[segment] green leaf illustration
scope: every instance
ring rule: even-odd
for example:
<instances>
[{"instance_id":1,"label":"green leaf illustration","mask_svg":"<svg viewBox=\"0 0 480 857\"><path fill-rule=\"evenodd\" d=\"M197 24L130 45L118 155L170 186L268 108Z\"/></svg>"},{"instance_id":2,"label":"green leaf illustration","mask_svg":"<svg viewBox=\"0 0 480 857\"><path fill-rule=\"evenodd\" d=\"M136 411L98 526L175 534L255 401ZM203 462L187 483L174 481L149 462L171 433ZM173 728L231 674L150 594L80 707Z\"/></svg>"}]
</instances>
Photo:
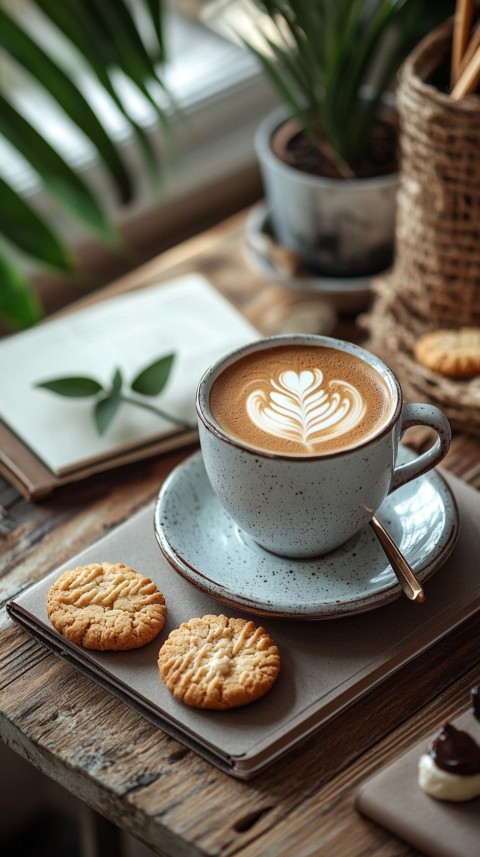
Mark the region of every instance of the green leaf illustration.
<instances>
[{"instance_id":1,"label":"green leaf illustration","mask_svg":"<svg viewBox=\"0 0 480 857\"><path fill-rule=\"evenodd\" d=\"M194 427L183 419L172 415L154 405L124 394L122 389L124 381L121 371L117 366L113 373L110 388L106 389L97 380L87 377L64 377L36 383L35 387L46 389L59 395L71 397L90 397L102 393L93 406L93 418L98 433L102 435L107 431L122 403L130 404L148 411L178 426L190 429ZM175 356L175 354L170 354L159 359L141 371L132 384L132 389L145 396L156 396L163 390L168 379Z\"/></svg>"},{"instance_id":2,"label":"green leaf illustration","mask_svg":"<svg viewBox=\"0 0 480 857\"><path fill-rule=\"evenodd\" d=\"M116 394L120 393L122 387L123 381L122 375L120 369L117 368L114 373L112 381L111 394Z\"/></svg>"},{"instance_id":3,"label":"green leaf illustration","mask_svg":"<svg viewBox=\"0 0 480 857\"><path fill-rule=\"evenodd\" d=\"M113 420L119 408L122 401L122 398L118 391L114 391L108 396L97 401L94 408L94 419L97 430L100 435L104 434Z\"/></svg>"},{"instance_id":4,"label":"green leaf illustration","mask_svg":"<svg viewBox=\"0 0 480 857\"><path fill-rule=\"evenodd\" d=\"M131 389L136 392L146 396L157 396L164 388L168 380L172 367L175 356L175 354L169 354L152 363L139 373L139 374L133 381L131 385Z\"/></svg>"},{"instance_id":5,"label":"green leaf illustration","mask_svg":"<svg viewBox=\"0 0 480 857\"><path fill-rule=\"evenodd\" d=\"M96 380L88 377L76 376L65 377L37 383L36 382L35 387L46 389L61 396L70 397L88 397L96 395L103 390L103 386Z\"/></svg>"}]
</instances>

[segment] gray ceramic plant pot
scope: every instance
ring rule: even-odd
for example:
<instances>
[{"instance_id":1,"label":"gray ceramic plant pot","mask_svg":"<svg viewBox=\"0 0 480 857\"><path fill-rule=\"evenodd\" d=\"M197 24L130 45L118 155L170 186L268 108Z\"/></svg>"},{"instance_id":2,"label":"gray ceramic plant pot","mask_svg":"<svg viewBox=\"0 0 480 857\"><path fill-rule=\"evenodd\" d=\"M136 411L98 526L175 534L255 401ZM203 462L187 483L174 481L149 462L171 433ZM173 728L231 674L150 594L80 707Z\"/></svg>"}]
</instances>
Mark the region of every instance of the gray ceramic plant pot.
<instances>
[{"instance_id":1,"label":"gray ceramic plant pot","mask_svg":"<svg viewBox=\"0 0 480 857\"><path fill-rule=\"evenodd\" d=\"M389 267L392 261L395 229L396 195L398 184L398 173L373 178L348 180L323 178L307 174L283 162L272 152L271 141L272 135L289 116L283 107L265 118L258 128L255 139L255 146L263 181L266 200L275 237L278 243L295 251L309 270L319 275L338 277L355 277L372 275Z\"/></svg>"}]
</instances>

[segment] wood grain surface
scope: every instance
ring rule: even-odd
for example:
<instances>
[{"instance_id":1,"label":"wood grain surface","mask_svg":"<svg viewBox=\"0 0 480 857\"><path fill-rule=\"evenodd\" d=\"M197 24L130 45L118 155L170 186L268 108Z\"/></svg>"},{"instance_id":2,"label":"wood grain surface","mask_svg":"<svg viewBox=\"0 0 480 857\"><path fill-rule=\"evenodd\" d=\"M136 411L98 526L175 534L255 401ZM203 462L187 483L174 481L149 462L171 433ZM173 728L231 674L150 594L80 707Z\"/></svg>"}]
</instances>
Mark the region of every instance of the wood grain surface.
<instances>
[{"instance_id":1,"label":"wood grain surface","mask_svg":"<svg viewBox=\"0 0 480 857\"><path fill-rule=\"evenodd\" d=\"M42 503L31 504L0 479L0 699L0 734L4 742L42 771L163 857L207 857L234 855L245 857L306 857L311 855L396 857L418 853L356 813L353 807L354 791L365 778L469 705L469 687L479 679L477 619L466 623L284 759L247 783L229 777L143 719L128 707L35 642L8 618L4 606L7 600L131 516L155 496L169 471L191 452L191 448L62 488ZM245 213L167 253L108 288L104 294L113 294L193 270L206 274L265 334L276 332L305 296L293 296L256 273L247 260L244 241ZM480 442L463 434L455 436L445 465L479 490L480 486ZM352 318L340 318L334 332L339 336L359 338ZM411 441L419 449L426 443L426 433L416 432Z\"/></svg>"}]
</instances>

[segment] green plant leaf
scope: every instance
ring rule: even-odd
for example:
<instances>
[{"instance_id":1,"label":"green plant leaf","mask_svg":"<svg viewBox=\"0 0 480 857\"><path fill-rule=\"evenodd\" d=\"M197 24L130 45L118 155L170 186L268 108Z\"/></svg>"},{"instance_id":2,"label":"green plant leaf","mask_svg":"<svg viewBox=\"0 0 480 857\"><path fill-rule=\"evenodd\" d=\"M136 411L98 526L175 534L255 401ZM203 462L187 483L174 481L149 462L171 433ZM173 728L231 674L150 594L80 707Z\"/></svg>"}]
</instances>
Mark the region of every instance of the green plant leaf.
<instances>
[{"instance_id":1,"label":"green plant leaf","mask_svg":"<svg viewBox=\"0 0 480 857\"><path fill-rule=\"evenodd\" d=\"M111 393L118 394L121 390L123 382L123 378L120 369L117 368L114 373L112 380Z\"/></svg>"},{"instance_id":2,"label":"green plant leaf","mask_svg":"<svg viewBox=\"0 0 480 857\"><path fill-rule=\"evenodd\" d=\"M72 269L72 261L66 248L61 241L33 209L0 177L0 233L15 246L37 259L56 268L68 271Z\"/></svg>"},{"instance_id":3,"label":"green plant leaf","mask_svg":"<svg viewBox=\"0 0 480 857\"><path fill-rule=\"evenodd\" d=\"M100 435L103 435L107 430L114 418L119 408L122 401L122 397L118 393L114 392L108 396L99 400L95 405L94 410L94 419L97 430Z\"/></svg>"},{"instance_id":4,"label":"green plant leaf","mask_svg":"<svg viewBox=\"0 0 480 857\"><path fill-rule=\"evenodd\" d=\"M26 119L17 112L0 93L0 130L34 167L42 178L48 190L74 214L89 225L91 229L102 234L105 238L112 239L114 231L97 199L79 176L29 123Z\"/></svg>"},{"instance_id":5,"label":"green plant leaf","mask_svg":"<svg viewBox=\"0 0 480 857\"><path fill-rule=\"evenodd\" d=\"M82 8L99 32L103 34L103 41L112 51L112 60L138 89L154 109L165 131L169 130L169 123L165 113L157 99L150 91L149 84L154 81L168 94L167 90L162 80L157 73L155 64L148 55L135 23L124 0L104 0L100 3L95 0L83 0Z\"/></svg>"},{"instance_id":6,"label":"green plant leaf","mask_svg":"<svg viewBox=\"0 0 480 857\"><path fill-rule=\"evenodd\" d=\"M77 0L66 0L60 4L57 0L35 0L36 4L81 54L101 85L130 125L142 152L150 180L157 183L159 174L158 159L147 135L130 114L123 103L111 81L110 74L118 65L115 46L111 34L98 24L98 19L90 14L90 11L85 4L79 4Z\"/></svg>"},{"instance_id":7,"label":"green plant leaf","mask_svg":"<svg viewBox=\"0 0 480 857\"><path fill-rule=\"evenodd\" d=\"M109 39L109 46L114 49L115 62L122 70L138 87L152 104L162 119L162 110L150 93L146 85L147 81L156 80L164 90L164 83L158 75L155 64L149 56L130 11L124 0L104 0L100 3L96 0L83 0L83 6L91 16L90 20L95 19L100 32L103 32L105 39Z\"/></svg>"},{"instance_id":8,"label":"green plant leaf","mask_svg":"<svg viewBox=\"0 0 480 857\"><path fill-rule=\"evenodd\" d=\"M358 134L358 145L360 152L364 147L382 100L382 95L387 89L407 50L418 22L415 7L406 2L398 8L397 17L401 17L401 22L392 35L397 36L393 40L389 52L385 54L383 62L378 64L377 72L378 86L373 98L363 102L363 112L361 111L357 122Z\"/></svg>"},{"instance_id":9,"label":"green plant leaf","mask_svg":"<svg viewBox=\"0 0 480 857\"><path fill-rule=\"evenodd\" d=\"M34 387L46 389L58 395L73 398L82 398L94 396L104 389L102 385L94 379L88 377L78 376L73 376L69 377L64 377L36 383Z\"/></svg>"},{"instance_id":10,"label":"green plant leaf","mask_svg":"<svg viewBox=\"0 0 480 857\"><path fill-rule=\"evenodd\" d=\"M0 312L13 328L26 328L36 323L41 318L43 311L41 304L31 285L4 255L0 253Z\"/></svg>"},{"instance_id":11,"label":"green plant leaf","mask_svg":"<svg viewBox=\"0 0 480 857\"><path fill-rule=\"evenodd\" d=\"M158 51L157 59L165 62L166 53L164 41L163 26L163 0L145 0L145 5L151 19L156 36Z\"/></svg>"},{"instance_id":12,"label":"green plant leaf","mask_svg":"<svg viewBox=\"0 0 480 857\"><path fill-rule=\"evenodd\" d=\"M131 389L136 392L146 396L156 396L160 394L164 388L168 380L172 367L175 358L175 354L169 354L154 362L141 371L131 384Z\"/></svg>"},{"instance_id":13,"label":"green plant leaf","mask_svg":"<svg viewBox=\"0 0 480 857\"><path fill-rule=\"evenodd\" d=\"M123 377L120 369L115 369L112 378L112 385L110 388L110 394L117 396L121 391L123 383Z\"/></svg>"},{"instance_id":14,"label":"green plant leaf","mask_svg":"<svg viewBox=\"0 0 480 857\"><path fill-rule=\"evenodd\" d=\"M275 88L286 105L298 119L302 126L306 127L308 123L308 118L303 109L294 87L289 78L287 67L290 63L290 58L286 60L283 72L280 72L276 63L267 58L263 53L246 40L244 40L244 44L255 54L267 77ZM272 48L276 55L281 58L281 53L277 47Z\"/></svg>"},{"instance_id":15,"label":"green plant leaf","mask_svg":"<svg viewBox=\"0 0 480 857\"><path fill-rule=\"evenodd\" d=\"M85 133L96 148L100 158L113 179L122 201L127 202L131 200L133 195L132 181L116 147L95 114L87 100L67 75L36 43L16 22L0 8L0 45L47 90L74 123Z\"/></svg>"}]
</instances>

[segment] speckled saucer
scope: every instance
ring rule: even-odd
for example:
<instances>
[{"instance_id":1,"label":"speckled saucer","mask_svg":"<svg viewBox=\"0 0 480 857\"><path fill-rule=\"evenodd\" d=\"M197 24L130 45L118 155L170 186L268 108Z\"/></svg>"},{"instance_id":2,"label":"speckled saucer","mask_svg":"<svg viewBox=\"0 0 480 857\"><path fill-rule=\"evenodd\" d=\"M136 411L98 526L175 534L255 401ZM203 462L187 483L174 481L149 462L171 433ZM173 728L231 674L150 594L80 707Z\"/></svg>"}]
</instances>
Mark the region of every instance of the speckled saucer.
<instances>
[{"instance_id":1,"label":"speckled saucer","mask_svg":"<svg viewBox=\"0 0 480 857\"><path fill-rule=\"evenodd\" d=\"M251 613L293 619L315 620L340 617L371 610L400 597L401 591L393 571L369 525L342 547L323 557L303 560L284 559L268 552L243 533L218 501L207 478L201 453L197 453L174 470L161 489L155 508L155 532L160 548L173 568L198 589L223 603ZM435 470L397 490L384 501L378 515L423 583L437 571L453 549L458 533L458 517L455 501L444 479ZM409 451L402 449L402 457L408 457Z\"/></svg>"}]
</instances>

